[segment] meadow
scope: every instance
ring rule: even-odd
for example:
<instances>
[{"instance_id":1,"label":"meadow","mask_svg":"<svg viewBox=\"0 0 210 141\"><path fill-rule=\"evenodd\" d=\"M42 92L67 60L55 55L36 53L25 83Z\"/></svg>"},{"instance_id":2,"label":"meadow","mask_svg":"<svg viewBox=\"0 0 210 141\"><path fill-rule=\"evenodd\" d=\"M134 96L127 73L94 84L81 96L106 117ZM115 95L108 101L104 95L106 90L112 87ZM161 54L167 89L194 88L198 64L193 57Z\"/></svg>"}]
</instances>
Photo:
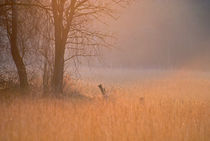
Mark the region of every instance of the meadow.
<instances>
[{"instance_id":1,"label":"meadow","mask_svg":"<svg viewBox=\"0 0 210 141\"><path fill-rule=\"evenodd\" d=\"M12 96L5 98L1 98L0 103L0 141L91 141L210 141L210 78L208 73L188 73L182 72L164 73L145 72L138 75L138 71L132 72L127 71L119 73L120 72L114 72L103 77L100 73L93 73L95 76L87 77L81 80L65 82L65 89L66 96L60 98L46 97L40 97L38 92L31 92L29 96ZM106 89L109 96L108 100L103 98L97 86L101 82ZM3 94L14 95L18 95L17 92L6 92Z\"/></svg>"}]
</instances>

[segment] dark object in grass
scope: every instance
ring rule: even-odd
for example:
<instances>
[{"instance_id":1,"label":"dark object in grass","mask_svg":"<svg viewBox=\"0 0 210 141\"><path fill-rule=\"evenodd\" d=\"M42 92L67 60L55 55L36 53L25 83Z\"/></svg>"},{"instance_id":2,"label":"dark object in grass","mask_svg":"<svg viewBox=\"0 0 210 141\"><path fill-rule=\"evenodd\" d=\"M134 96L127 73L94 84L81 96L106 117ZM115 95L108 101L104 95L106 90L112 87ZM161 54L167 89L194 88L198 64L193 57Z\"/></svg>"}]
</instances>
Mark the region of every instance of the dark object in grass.
<instances>
[{"instance_id":1,"label":"dark object in grass","mask_svg":"<svg viewBox=\"0 0 210 141\"><path fill-rule=\"evenodd\" d=\"M104 98L108 98L108 94L107 96L106 92L105 88L103 88L102 84L99 84L98 86Z\"/></svg>"}]
</instances>

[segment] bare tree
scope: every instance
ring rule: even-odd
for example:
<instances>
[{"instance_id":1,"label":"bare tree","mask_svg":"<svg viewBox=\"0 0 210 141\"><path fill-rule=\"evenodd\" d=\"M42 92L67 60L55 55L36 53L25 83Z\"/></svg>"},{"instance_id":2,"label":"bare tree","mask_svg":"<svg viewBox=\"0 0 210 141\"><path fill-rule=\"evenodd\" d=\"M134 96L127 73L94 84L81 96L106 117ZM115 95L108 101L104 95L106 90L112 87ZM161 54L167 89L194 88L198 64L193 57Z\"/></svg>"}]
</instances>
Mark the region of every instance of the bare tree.
<instances>
[{"instance_id":1,"label":"bare tree","mask_svg":"<svg viewBox=\"0 0 210 141\"><path fill-rule=\"evenodd\" d=\"M54 34L52 38L48 36L49 39L54 42L54 59L52 84L55 93L62 93L63 87L64 70L64 66L67 61L72 60L76 63L79 59L79 57L95 56L99 54L99 47L104 46L110 46L106 39L107 37L111 37L111 34L104 33L103 29L101 33L101 29L96 27L96 22L106 23L106 17L110 18L115 19L114 13L117 7L121 7L126 4L131 0L78 0L48 0L44 1L35 0L31 3L25 2L26 3L16 2L15 5L35 7L44 10L49 17L48 20L52 21L53 31L50 32ZM43 56L48 56L46 49ZM9 3L3 4L8 5Z\"/></svg>"},{"instance_id":2,"label":"bare tree","mask_svg":"<svg viewBox=\"0 0 210 141\"><path fill-rule=\"evenodd\" d=\"M34 52L36 49L32 46L37 43L35 43L37 38L36 29L37 23L39 22L36 16L36 10L35 8L31 9L31 7L18 4L21 1L11 0L5 0L0 2L0 27L2 32L0 33L2 37L5 41L9 43L9 47L11 54L12 57L17 70L19 79L20 87L22 89L27 89L29 84L28 80L28 76L26 68L27 65L32 63L33 58L37 58L34 56ZM21 3L25 3L26 1L26 0L22 0ZM32 1L28 0L27 1L27 3L31 2Z\"/></svg>"},{"instance_id":3,"label":"bare tree","mask_svg":"<svg viewBox=\"0 0 210 141\"><path fill-rule=\"evenodd\" d=\"M53 74L53 83L54 91L59 93L62 92L63 87L64 65L65 61L67 61L73 58L80 56L95 56L96 54L90 51L90 46L95 52L97 47L102 45L107 46L105 39L110 34L105 34L102 32L95 31L91 26L91 22L95 20L102 22L107 22L102 19L106 16L113 18L114 8L127 1L118 0L120 1L108 0L103 1L95 0L52 0L51 3L52 12L54 24L55 49L54 73ZM74 53L73 55L65 54L65 49L71 49ZM68 56L66 59L65 56L66 55Z\"/></svg>"},{"instance_id":4,"label":"bare tree","mask_svg":"<svg viewBox=\"0 0 210 141\"><path fill-rule=\"evenodd\" d=\"M23 59L20 54L20 52L18 46L17 37L18 39L18 12L17 8L15 4L16 1L14 0L12 1L8 1L6 2L10 2L11 5L9 6L5 6L3 10L1 10L1 15L4 20L4 24L6 28L7 34L10 44L11 54L17 69L18 74L19 78L20 86L21 89L25 89L28 87L28 83L26 69L25 65L23 61Z\"/></svg>"}]
</instances>

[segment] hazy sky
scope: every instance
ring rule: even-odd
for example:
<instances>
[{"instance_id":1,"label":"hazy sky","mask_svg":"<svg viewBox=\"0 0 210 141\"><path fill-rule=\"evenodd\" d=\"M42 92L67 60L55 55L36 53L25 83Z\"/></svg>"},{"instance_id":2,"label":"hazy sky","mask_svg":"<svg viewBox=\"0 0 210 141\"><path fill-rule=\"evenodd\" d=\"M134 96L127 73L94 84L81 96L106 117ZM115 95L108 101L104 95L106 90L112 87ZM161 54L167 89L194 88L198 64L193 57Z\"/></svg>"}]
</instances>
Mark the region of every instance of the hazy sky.
<instances>
[{"instance_id":1,"label":"hazy sky","mask_svg":"<svg viewBox=\"0 0 210 141\"><path fill-rule=\"evenodd\" d=\"M204 69L210 67L210 0L136 0L136 2L131 6L123 11L118 21L110 25L111 29L118 34L117 45L118 49L110 50L106 50L104 61L110 66L117 66L145 68L175 68L179 67L200 68Z\"/></svg>"}]
</instances>

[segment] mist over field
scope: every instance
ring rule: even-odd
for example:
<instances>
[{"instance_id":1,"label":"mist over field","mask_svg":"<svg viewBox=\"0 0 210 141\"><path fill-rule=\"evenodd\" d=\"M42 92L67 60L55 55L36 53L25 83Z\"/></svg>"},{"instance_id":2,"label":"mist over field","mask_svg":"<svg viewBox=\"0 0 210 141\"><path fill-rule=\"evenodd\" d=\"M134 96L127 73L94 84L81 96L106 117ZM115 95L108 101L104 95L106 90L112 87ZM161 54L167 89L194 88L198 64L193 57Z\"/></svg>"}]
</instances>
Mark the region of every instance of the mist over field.
<instances>
[{"instance_id":1,"label":"mist over field","mask_svg":"<svg viewBox=\"0 0 210 141\"><path fill-rule=\"evenodd\" d=\"M210 141L210 26L210 0L76 0L1 0L0 5L0 141Z\"/></svg>"},{"instance_id":2,"label":"mist over field","mask_svg":"<svg viewBox=\"0 0 210 141\"><path fill-rule=\"evenodd\" d=\"M124 68L151 69L184 69L205 71L210 69L209 63L210 61L210 26L209 28L210 22L209 16L210 10L210 1L208 0L167 0L144 0L142 1L136 1L135 4L124 10L117 21L111 23L110 28L117 33L117 39L114 41L116 49L105 49L104 58L101 65L99 62L92 65L101 66Z\"/></svg>"}]
</instances>

